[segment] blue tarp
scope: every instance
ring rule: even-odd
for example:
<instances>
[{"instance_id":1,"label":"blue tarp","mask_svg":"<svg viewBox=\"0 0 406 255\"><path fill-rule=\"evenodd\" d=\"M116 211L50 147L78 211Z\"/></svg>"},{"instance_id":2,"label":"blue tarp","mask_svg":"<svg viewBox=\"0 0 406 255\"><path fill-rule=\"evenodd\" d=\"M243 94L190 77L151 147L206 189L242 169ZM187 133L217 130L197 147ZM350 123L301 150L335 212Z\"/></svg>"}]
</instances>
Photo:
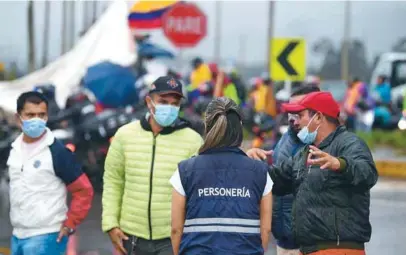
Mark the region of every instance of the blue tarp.
<instances>
[{"instance_id":1,"label":"blue tarp","mask_svg":"<svg viewBox=\"0 0 406 255\"><path fill-rule=\"evenodd\" d=\"M169 58L171 59L175 57L173 53L169 51L151 43L147 42L143 42L138 45L138 55L141 56L152 56L156 58Z\"/></svg>"},{"instance_id":2,"label":"blue tarp","mask_svg":"<svg viewBox=\"0 0 406 255\"><path fill-rule=\"evenodd\" d=\"M137 77L129 67L125 67L106 61L87 68L87 72L83 79L84 86L93 92L100 103L107 107L115 108L137 103L138 103L138 92L135 86L135 84ZM173 58L175 57L173 53L149 42L143 42L138 45L138 54L140 57L145 56L150 56L156 58Z\"/></svg>"},{"instance_id":3,"label":"blue tarp","mask_svg":"<svg viewBox=\"0 0 406 255\"><path fill-rule=\"evenodd\" d=\"M88 68L87 72L83 79L84 86L93 92L98 101L107 107L111 107L115 108L137 103L138 101L138 94L135 87L136 77L129 67L125 67L106 61L105 61Z\"/></svg>"}]
</instances>

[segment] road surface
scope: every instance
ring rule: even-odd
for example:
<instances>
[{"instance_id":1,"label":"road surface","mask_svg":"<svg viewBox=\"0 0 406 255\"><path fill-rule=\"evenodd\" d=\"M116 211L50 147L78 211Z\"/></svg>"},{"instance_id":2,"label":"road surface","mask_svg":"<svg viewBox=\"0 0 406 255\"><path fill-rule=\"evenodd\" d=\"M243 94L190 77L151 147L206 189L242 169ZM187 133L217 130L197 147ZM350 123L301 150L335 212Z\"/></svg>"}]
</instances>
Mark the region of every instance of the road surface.
<instances>
[{"instance_id":1,"label":"road surface","mask_svg":"<svg viewBox=\"0 0 406 255\"><path fill-rule=\"evenodd\" d=\"M371 220L373 228L373 234L370 242L367 246L367 255L398 254L405 254L406 248L406 182L385 179L381 179L371 192ZM77 232L77 255L97 255L109 255L113 254L111 245L106 235L101 232L100 224L101 212L101 198L100 194L96 194L92 209L86 221L80 227ZM11 230L8 220L8 216L0 216L0 247L8 247ZM274 255L275 252L273 247L265 255Z\"/></svg>"}]
</instances>

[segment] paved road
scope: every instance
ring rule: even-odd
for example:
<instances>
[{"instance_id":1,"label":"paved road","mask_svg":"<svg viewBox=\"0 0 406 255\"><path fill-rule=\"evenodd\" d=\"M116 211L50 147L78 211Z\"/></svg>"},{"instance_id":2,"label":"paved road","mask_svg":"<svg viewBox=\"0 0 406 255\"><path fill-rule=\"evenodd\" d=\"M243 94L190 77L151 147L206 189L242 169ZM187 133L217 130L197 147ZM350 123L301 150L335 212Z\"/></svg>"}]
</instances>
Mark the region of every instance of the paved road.
<instances>
[{"instance_id":1,"label":"paved road","mask_svg":"<svg viewBox=\"0 0 406 255\"><path fill-rule=\"evenodd\" d=\"M383 179L372 189L371 212L371 218L373 229L373 234L370 242L367 246L367 255L398 254L405 254L406 248L406 182ZM108 255L112 255L112 249L107 236L101 233L100 226L101 207L100 206L100 194L95 197L93 207L87 220L81 226L78 231L78 255L91 254ZM0 217L0 247L8 246L11 229L6 216ZM272 248L266 255L274 255L275 253Z\"/></svg>"}]
</instances>

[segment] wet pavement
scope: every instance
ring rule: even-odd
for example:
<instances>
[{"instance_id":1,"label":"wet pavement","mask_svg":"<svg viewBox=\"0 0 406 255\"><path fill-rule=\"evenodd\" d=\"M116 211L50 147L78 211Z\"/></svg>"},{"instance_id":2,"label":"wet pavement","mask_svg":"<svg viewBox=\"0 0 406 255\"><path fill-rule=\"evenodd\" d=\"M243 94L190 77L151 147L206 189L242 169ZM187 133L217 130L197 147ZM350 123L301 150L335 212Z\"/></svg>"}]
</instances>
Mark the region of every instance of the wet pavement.
<instances>
[{"instance_id":1,"label":"wet pavement","mask_svg":"<svg viewBox=\"0 0 406 255\"><path fill-rule=\"evenodd\" d=\"M373 230L373 234L370 243L367 244L367 255L393 255L406 254L406 181L397 181L382 178L374 188L371 193L371 219ZM77 232L77 253L70 253L80 255L91 254L108 255L113 254L111 245L107 235L101 232L100 222L101 214L101 195L97 194L94 200L92 209L87 219L79 228ZM0 247L8 247L11 230L6 214L0 217ZM271 248L265 255L272 255L276 254L272 243Z\"/></svg>"}]
</instances>

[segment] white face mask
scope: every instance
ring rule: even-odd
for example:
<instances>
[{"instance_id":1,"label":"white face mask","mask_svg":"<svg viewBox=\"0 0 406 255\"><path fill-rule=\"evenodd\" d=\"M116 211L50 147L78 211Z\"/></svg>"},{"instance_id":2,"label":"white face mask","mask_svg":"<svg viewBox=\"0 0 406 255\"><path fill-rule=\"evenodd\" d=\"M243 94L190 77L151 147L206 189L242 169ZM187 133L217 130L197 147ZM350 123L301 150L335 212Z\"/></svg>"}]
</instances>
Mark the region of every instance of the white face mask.
<instances>
[{"instance_id":1,"label":"white face mask","mask_svg":"<svg viewBox=\"0 0 406 255\"><path fill-rule=\"evenodd\" d=\"M320 126L320 125L317 127L315 131L311 132L310 133L308 128L311 123L315 117L317 115L314 115L311 119L307 125L298 132L297 137L305 144L312 144L315 140L317 136L318 130Z\"/></svg>"}]
</instances>

